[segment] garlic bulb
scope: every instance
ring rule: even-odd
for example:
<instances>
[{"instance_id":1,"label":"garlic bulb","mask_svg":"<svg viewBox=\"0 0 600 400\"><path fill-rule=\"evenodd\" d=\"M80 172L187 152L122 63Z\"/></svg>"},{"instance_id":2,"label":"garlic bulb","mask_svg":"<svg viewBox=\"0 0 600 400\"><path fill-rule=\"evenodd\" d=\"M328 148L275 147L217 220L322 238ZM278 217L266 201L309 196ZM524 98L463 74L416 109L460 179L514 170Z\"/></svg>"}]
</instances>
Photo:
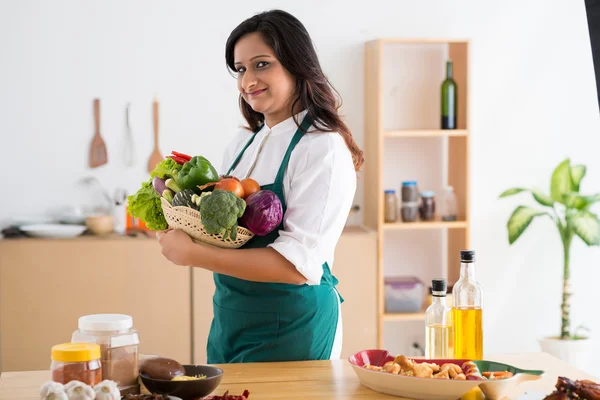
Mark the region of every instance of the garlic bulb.
<instances>
[{"instance_id":1,"label":"garlic bulb","mask_svg":"<svg viewBox=\"0 0 600 400\"><path fill-rule=\"evenodd\" d=\"M67 389L67 393L69 397L69 400L95 400L96 392L91 387L84 383L79 382L78 384L73 384Z\"/></svg>"},{"instance_id":2,"label":"garlic bulb","mask_svg":"<svg viewBox=\"0 0 600 400\"><path fill-rule=\"evenodd\" d=\"M48 381L40 387L40 400L69 400L64 388L64 386L60 383L52 381Z\"/></svg>"},{"instance_id":3,"label":"garlic bulb","mask_svg":"<svg viewBox=\"0 0 600 400\"><path fill-rule=\"evenodd\" d=\"M72 387L77 386L84 385L86 384L82 382L77 380L72 380L65 384L64 387L65 392L69 393L68 392Z\"/></svg>"},{"instance_id":4,"label":"garlic bulb","mask_svg":"<svg viewBox=\"0 0 600 400\"><path fill-rule=\"evenodd\" d=\"M94 390L96 393L96 400L120 400L121 396L116 382L109 380L105 380L94 386Z\"/></svg>"}]
</instances>

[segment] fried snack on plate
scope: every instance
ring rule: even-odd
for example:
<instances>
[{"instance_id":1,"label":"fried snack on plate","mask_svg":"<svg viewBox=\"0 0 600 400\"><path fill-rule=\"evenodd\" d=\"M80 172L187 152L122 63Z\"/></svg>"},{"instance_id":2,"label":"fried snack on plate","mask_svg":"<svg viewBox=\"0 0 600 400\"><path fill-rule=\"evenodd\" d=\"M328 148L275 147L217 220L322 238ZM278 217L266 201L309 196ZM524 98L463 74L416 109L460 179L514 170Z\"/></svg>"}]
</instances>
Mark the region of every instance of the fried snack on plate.
<instances>
[{"instance_id":1,"label":"fried snack on plate","mask_svg":"<svg viewBox=\"0 0 600 400\"><path fill-rule=\"evenodd\" d=\"M462 369L456 364L450 363L446 363L441 366L441 371L448 371L448 373L451 379L453 379L458 375L463 373Z\"/></svg>"},{"instance_id":2,"label":"fried snack on plate","mask_svg":"<svg viewBox=\"0 0 600 400\"><path fill-rule=\"evenodd\" d=\"M424 365L429 366L432 370L434 374L435 374L441 371L441 367L438 364L432 363L423 362L420 364Z\"/></svg>"},{"instance_id":3,"label":"fried snack on plate","mask_svg":"<svg viewBox=\"0 0 600 400\"><path fill-rule=\"evenodd\" d=\"M382 367L370 365L371 364L365 364L364 367L365 368L369 370L378 371L382 371L383 369Z\"/></svg>"},{"instance_id":4,"label":"fried snack on plate","mask_svg":"<svg viewBox=\"0 0 600 400\"><path fill-rule=\"evenodd\" d=\"M445 370L433 375L433 378L436 379L450 379L450 377L448 371L449 370Z\"/></svg>"},{"instance_id":5,"label":"fried snack on plate","mask_svg":"<svg viewBox=\"0 0 600 400\"><path fill-rule=\"evenodd\" d=\"M401 366L393 361L390 361L383 365L383 371L394 374L399 374L401 370Z\"/></svg>"}]
</instances>

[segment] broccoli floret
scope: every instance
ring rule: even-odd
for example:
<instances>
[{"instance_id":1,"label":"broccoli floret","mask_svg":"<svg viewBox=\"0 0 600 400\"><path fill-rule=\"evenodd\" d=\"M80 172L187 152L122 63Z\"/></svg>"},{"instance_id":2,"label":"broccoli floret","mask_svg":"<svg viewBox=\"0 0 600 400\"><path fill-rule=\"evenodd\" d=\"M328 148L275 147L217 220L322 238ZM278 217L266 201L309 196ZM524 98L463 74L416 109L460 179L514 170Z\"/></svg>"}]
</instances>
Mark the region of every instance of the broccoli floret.
<instances>
[{"instance_id":1,"label":"broccoli floret","mask_svg":"<svg viewBox=\"0 0 600 400\"><path fill-rule=\"evenodd\" d=\"M219 234L225 231L224 238L228 237L232 240L235 240L237 235L237 220L242 217L246 207L246 203L243 199L239 198L232 192L219 189L215 189L210 196L203 197L200 206L201 219L205 229L210 234Z\"/></svg>"}]
</instances>

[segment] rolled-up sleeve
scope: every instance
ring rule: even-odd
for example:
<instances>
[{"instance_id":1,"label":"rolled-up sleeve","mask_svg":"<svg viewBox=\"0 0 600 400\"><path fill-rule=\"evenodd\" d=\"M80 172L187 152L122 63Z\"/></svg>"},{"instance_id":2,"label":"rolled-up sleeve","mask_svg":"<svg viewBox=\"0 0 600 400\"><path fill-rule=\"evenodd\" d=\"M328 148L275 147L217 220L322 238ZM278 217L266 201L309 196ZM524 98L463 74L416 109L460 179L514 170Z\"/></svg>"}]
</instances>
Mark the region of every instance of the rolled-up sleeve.
<instances>
[{"instance_id":1,"label":"rolled-up sleeve","mask_svg":"<svg viewBox=\"0 0 600 400\"><path fill-rule=\"evenodd\" d=\"M284 191L287 208L283 220L283 230L279 230L279 237L269 246L276 250L295 266L300 273L306 278L309 285L319 285L323 272L323 265L326 261L332 267L335 248L345 225L353 202L356 189L356 176L351 155L341 136L335 133L314 133L302 139L294 151L287 172L287 179L284 179Z\"/></svg>"}]
</instances>

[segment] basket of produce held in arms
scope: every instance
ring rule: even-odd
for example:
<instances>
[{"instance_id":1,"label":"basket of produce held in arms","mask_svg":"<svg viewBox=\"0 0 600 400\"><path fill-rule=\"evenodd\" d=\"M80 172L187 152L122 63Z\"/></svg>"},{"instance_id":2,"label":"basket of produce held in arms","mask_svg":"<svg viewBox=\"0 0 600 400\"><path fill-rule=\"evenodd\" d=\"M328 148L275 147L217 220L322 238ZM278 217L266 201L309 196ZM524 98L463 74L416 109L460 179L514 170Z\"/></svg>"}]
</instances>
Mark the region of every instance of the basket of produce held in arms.
<instances>
[{"instance_id":1,"label":"basket of produce held in arms","mask_svg":"<svg viewBox=\"0 0 600 400\"><path fill-rule=\"evenodd\" d=\"M179 229L188 234L193 240L223 248L239 248L256 235L263 236L277 228L282 220L282 205L276 194L268 190L262 190L257 182L250 178L239 180L233 177L219 177L215 169L207 159L201 156L193 157L174 151L171 156L160 162L151 173L151 178L142 184L142 188L135 194L129 197L129 214L142 220L152 230Z\"/></svg>"}]
</instances>

